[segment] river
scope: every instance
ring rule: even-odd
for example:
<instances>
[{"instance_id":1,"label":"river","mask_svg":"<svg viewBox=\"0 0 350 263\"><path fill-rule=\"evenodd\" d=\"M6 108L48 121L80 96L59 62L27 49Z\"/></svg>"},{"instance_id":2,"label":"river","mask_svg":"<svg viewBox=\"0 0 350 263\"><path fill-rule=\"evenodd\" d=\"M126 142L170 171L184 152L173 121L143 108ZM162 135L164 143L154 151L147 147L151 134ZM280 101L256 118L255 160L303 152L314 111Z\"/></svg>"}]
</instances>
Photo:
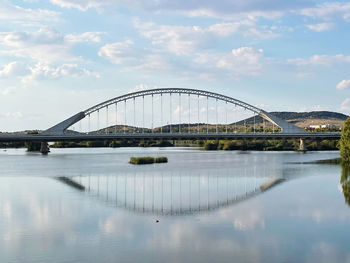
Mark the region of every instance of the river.
<instances>
[{"instance_id":1,"label":"river","mask_svg":"<svg viewBox=\"0 0 350 263\"><path fill-rule=\"evenodd\" d=\"M350 207L345 201L341 183L342 168L337 165L304 163L311 161L338 157L340 152L309 152L304 154L293 152L275 152L203 151L193 148L92 148L88 149L51 149L51 153L45 156L35 153L28 153L23 149L0 150L0 262L210 262L350 262L349 240L350 232ZM168 156L169 163L136 166L128 163L131 156Z\"/></svg>"}]
</instances>

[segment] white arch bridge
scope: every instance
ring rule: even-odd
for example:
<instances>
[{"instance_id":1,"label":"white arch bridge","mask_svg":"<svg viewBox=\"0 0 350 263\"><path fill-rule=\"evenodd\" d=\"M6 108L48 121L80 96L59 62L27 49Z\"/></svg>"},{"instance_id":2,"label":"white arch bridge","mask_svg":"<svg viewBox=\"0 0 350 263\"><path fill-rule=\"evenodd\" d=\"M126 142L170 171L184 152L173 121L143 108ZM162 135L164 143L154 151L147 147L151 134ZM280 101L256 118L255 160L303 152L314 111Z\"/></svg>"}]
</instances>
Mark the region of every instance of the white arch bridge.
<instances>
[{"instance_id":1,"label":"white arch bridge","mask_svg":"<svg viewBox=\"0 0 350 263\"><path fill-rule=\"evenodd\" d=\"M341 133L310 133L267 112L262 109L225 95L202 90L178 88L159 88L139 91L116 97L98 104L78 113L46 130L39 134L31 135L0 135L0 141L39 141L43 142L58 141L73 141L119 139L222 139L247 138L318 138L322 139L339 138Z\"/></svg>"}]
</instances>

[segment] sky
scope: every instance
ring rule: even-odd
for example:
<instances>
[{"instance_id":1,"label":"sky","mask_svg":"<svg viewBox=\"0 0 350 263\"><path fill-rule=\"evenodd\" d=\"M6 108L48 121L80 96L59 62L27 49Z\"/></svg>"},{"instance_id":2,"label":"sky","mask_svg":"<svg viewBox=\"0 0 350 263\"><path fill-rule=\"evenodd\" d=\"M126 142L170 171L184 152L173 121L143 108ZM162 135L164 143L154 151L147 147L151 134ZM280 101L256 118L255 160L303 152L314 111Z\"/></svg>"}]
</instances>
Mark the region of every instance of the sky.
<instances>
[{"instance_id":1,"label":"sky","mask_svg":"<svg viewBox=\"0 0 350 263\"><path fill-rule=\"evenodd\" d=\"M126 0L0 0L0 131L10 131L32 129L46 129L78 112L106 100L132 91L157 87L172 87L202 89L230 96L269 111L303 111L326 110L350 114L350 1L293 0L223 0L219 1L207 0Z\"/></svg>"}]
</instances>

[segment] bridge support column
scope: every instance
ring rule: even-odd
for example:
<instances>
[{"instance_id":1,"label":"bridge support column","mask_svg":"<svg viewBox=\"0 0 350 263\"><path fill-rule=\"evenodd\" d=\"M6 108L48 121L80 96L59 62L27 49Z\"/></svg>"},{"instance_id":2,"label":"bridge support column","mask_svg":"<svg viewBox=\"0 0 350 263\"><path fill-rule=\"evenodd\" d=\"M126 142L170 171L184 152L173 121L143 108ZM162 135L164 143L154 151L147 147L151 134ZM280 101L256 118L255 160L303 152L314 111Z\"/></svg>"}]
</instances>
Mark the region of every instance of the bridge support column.
<instances>
[{"instance_id":1,"label":"bridge support column","mask_svg":"<svg viewBox=\"0 0 350 263\"><path fill-rule=\"evenodd\" d=\"M41 142L40 152L43 154L48 154L50 151L49 147L47 142Z\"/></svg>"},{"instance_id":2,"label":"bridge support column","mask_svg":"<svg viewBox=\"0 0 350 263\"><path fill-rule=\"evenodd\" d=\"M303 138L300 138L299 143L299 147L298 151L301 152L306 152L307 150L305 145L304 140Z\"/></svg>"}]
</instances>

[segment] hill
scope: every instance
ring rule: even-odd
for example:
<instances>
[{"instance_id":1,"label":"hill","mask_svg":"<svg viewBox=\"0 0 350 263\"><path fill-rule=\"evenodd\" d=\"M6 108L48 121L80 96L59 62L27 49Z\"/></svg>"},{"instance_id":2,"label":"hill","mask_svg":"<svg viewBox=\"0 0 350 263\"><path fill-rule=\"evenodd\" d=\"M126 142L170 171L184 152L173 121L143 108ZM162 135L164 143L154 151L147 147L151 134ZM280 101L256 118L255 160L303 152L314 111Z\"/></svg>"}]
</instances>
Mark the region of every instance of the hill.
<instances>
[{"instance_id":1,"label":"hill","mask_svg":"<svg viewBox=\"0 0 350 263\"><path fill-rule=\"evenodd\" d=\"M270 112L277 117L287 121L296 125L303 128L309 127L311 125L317 125L328 124L333 125L337 127L342 127L343 122L347 119L347 115L341 113L326 111L314 111L310 112ZM254 118L253 117L246 119L246 124L251 124L254 122ZM262 122L262 118L257 115L255 120L257 124Z\"/></svg>"}]
</instances>

